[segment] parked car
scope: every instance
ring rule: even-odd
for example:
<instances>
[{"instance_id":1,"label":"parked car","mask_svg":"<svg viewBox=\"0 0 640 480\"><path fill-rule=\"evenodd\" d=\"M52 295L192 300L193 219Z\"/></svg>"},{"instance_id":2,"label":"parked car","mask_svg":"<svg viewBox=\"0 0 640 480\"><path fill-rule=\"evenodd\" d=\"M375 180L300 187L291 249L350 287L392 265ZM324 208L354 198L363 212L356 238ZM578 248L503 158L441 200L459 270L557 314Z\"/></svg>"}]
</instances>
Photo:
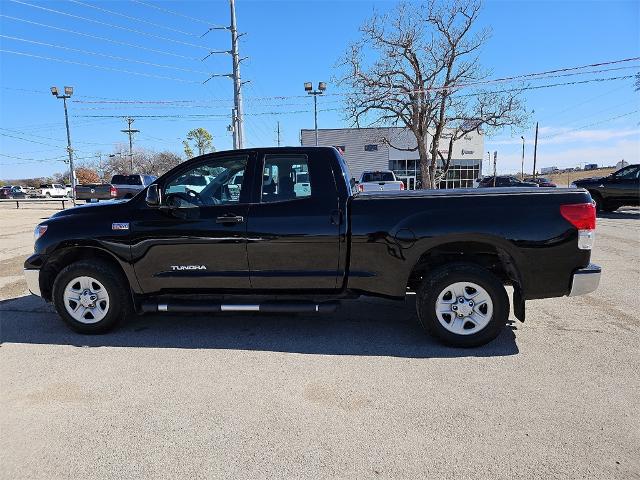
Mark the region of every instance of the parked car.
<instances>
[{"instance_id":1,"label":"parked car","mask_svg":"<svg viewBox=\"0 0 640 480\"><path fill-rule=\"evenodd\" d=\"M494 185L494 177L492 176L483 177L480 181L478 185L479 188L498 187L538 187L539 185L533 182L528 182L522 181L511 175L505 175L501 176L496 176Z\"/></svg>"},{"instance_id":2,"label":"parked car","mask_svg":"<svg viewBox=\"0 0 640 480\"><path fill-rule=\"evenodd\" d=\"M7 185L0 188L0 199L10 199L12 198L11 194L12 190L13 187L11 185Z\"/></svg>"},{"instance_id":3,"label":"parked car","mask_svg":"<svg viewBox=\"0 0 640 480\"><path fill-rule=\"evenodd\" d=\"M66 197L66 190L64 186L60 184L42 184L36 191L36 196L39 197L51 198L52 197Z\"/></svg>"},{"instance_id":4,"label":"parked car","mask_svg":"<svg viewBox=\"0 0 640 480\"><path fill-rule=\"evenodd\" d=\"M11 193L10 191L11 198L18 199L22 199L27 198L28 194L28 190L25 187L17 185L11 187Z\"/></svg>"},{"instance_id":5,"label":"parked car","mask_svg":"<svg viewBox=\"0 0 640 480\"><path fill-rule=\"evenodd\" d=\"M394 172L389 170L384 171L364 171L361 176L357 186L358 191L363 192L379 191L404 190L405 186L403 182L396 179Z\"/></svg>"},{"instance_id":6,"label":"parked car","mask_svg":"<svg viewBox=\"0 0 640 480\"><path fill-rule=\"evenodd\" d=\"M131 312L185 312L205 314L219 312L332 312L340 300L365 295L404 300L407 292L415 293L419 323L444 343L459 346L481 345L496 337L507 322L511 304L504 285L513 286L513 314L524 321L526 299L581 295L597 289L601 268L590 264L595 225L595 209L588 191L580 189L499 188L495 189L437 190L353 193L348 169L338 151L331 147L288 147L239 150L202 155L176 166L129 202L88 204L58 212L35 227L35 253L25 261L25 274L30 291L51 302L70 328L83 333L101 333L112 328ZM202 191L166 193L188 175L203 175L207 169L220 172ZM295 171L309 171L309 191L295 193ZM228 183L243 176L238 198L229 195ZM535 222L522 221L535 216Z\"/></svg>"},{"instance_id":7,"label":"parked car","mask_svg":"<svg viewBox=\"0 0 640 480\"><path fill-rule=\"evenodd\" d=\"M64 189L65 187L66 195L67 197L71 197L73 193L73 189L72 185L68 184L65 184Z\"/></svg>"},{"instance_id":8,"label":"parked car","mask_svg":"<svg viewBox=\"0 0 640 480\"><path fill-rule=\"evenodd\" d=\"M540 187L557 187L557 185L545 177L528 177L530 178L525 178L524 181L530 183L535 183Z\"/></svg>"},{"instance_id":9,"label":"parked car","mask_svg":"<svg viewBox=\"0 0 640 480\"><path fill-rule=\"evenodd\" d=\"M149 175L114 175L111 180L111 183L105 184L89 184L76 186L76 199L90 201L121 199L130 199L145 188L154 181L157 177Z\"/></svg>"},{"instance_id":10,"label":"parked car","mask_svg":"<svg viewBox=\"0 0 640 480\"><path fill-rule=\"evenodd\" d=\"M588 190L594 200L599 211L612 212L625 205L640 205L640 164L631 164L605 177L595 177L582 179L574 181L572 185L581 188Z\"/></svg>"}]
</instances>

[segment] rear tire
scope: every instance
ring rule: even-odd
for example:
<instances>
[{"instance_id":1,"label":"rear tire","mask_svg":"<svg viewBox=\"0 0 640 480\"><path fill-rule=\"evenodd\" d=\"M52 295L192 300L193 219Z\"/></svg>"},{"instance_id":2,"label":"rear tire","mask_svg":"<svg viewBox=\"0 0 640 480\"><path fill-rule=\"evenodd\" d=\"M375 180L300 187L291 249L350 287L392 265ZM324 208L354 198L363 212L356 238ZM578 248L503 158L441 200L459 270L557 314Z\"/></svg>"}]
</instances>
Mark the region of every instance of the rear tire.
<instances>
[{"instance_id":1,"label":"rear tire","mask_svg":"<svg viewBox=\"0 0 640 480\"><path fill-rule=\"evenodd\" d=\"M127 282L116 268L102 260L80 260L69 265L60 271L54 282L52 295L55 308L62 319L72 330L85 334L101 334L113 329L118 323L126 318L132 310L131 297Z\"/></svg>"},{"instance_id":2,"label":"rear tire","mask_svg":"<svg viewBox=\"0 0 640 480\"><path fill-rule=\"evenodd\" d=\"M469 263L453 263L437 268L424 279L417 292L416 304L419 323L429 333L445 344L457 347L473 347L486 344L498 336L507 322L509 313L509 298L501 281L485 268Z\"/></svg>"}]
</instances>

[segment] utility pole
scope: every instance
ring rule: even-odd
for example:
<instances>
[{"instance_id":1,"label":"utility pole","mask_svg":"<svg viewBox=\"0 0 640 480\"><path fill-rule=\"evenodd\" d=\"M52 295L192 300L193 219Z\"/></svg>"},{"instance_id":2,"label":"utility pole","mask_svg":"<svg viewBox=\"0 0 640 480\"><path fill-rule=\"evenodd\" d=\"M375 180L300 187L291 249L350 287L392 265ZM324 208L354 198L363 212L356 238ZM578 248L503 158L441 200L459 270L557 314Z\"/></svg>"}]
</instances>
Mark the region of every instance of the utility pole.
<instances>
[{"instance_id":1,"label":"utility pole","mask_svg":"<svg viewBox=\"0 0 640 480\"><path fill-rule=\"evenodd\" d=\"M72 197L75 205L75 197L76 183L73 159L73 150L71 145L67 106L66 99L71 97L73 93L73 87L64 86L64 95L60 95L57 87L53 86L50 90L55 97L63 100L64 108L67 139L67 148L69 159L69 166L70 182L72 186Z\"/></svg>"},{"instance_id":2,"label":"utility pole","mask_svg":"<svg viewBox=\"0 0 640 480\"><path fill-rule=\"evenodd\" d=\"M534 147L533 166L533 174L534 180L536 177L536 170L537 154L538 134L538 122L536 122L535 139Z\"/></svg>"},{"instance_id":3,"label":"utility pole","mask_svg":"<svg viewBox=\"0 0 640 480\"><path fill-rule=\"evenodd\" d=\"M238 148L237 144L236 129L236 110L237 109L233 108L231 113L231 117L232 121L230 125L228 125L227 130L232 133L233 143L233 148L234 150Z\"/></svg>"},{"instance_id":4,"label":"utility pole","mask_svg":"<svg viewBox=\"0 0 640 480\"><path fill-rule=\"evenodd\" d=\"M494 151L493 170L493 185L495 188L496 184L497 166L497 151Z\"/></svg>"},{"instance_id":5,"label":"utility pole","mask_svg":"<svg viewBox=\"0 0 640 480\"><path fill-rule=\"evenodd\" d=\"M136 129L132 129L131 126L135 119L131 117L126 117L125 121L126 121L129 127L125 130L120 131L129 135L129 146L130 168L130 174L133 174L133 165L132 142L132 134L140 131Z\"/></svg>"},{"instance_id":6,"label":"utility pole","mask_svg":"<svg viewBox=\"0 0 640 480\"><path fill-rule=\"evenodd\" d=\"M521 136L522 142L522 155L521 174L521 180L524 181L524 171L525 151L525 140L524 136Z\"/></svg>"},{"instance_id":7,"label":"utility pole","mask_svg":"<svg viewBox=\"0 0 640 480\"><path fill-rule=\"evenodd\" d=\"M230 28L232 45L231 52L233 64L234 101L236 112L236 117L234 134L236 138L237 148L242 149L244 145L243 130L243 112L241 90L240 65L240 60L238 50L238 36L236 24L235 0L230 0L231 22Z\"/></svg>"},{"instance_id":8,"label":"utility pole","mask_svg":"<svg viewBox=\"0 0 640 480\"><path fill-rule=\"evenodd\" d=\"M281 122L277 121L277 146L279 146L281 145L280 140L280 123Z\"/></svg>"},{"instance_id":9,"label":"utility pole","mask_svg":"<svg viewBox=\"0 0 640 480\"><path fill-rule=\"evenodd\" d=\"M212 50L201 60L203 61L215 54L230 54L232 57L232 73L213 73L202 83L205 84L214 77L226 77L233 79L234 95L234 107L232 117L232 124L227 128L233 135L234 149L240 149L244 147L243 111L241 88L243 83L248 83L241 81L240 68L240 64L245 58L239 58L238 39L244 34L238 34L236 22L235 4L235 0L230 0L230 26L211 26L201 37L214 30L229 30L231 34L231 50Z\"/></svg>"}]
</instances>

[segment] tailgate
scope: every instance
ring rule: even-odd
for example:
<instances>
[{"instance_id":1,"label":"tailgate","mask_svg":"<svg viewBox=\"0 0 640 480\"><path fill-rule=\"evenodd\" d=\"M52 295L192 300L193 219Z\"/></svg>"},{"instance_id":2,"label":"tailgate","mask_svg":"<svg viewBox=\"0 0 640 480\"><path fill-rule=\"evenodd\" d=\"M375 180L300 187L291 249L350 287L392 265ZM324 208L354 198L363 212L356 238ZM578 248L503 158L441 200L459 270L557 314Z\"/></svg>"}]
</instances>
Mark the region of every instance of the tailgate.
<instances>
[{"instance_id":1,"label":"tailgate","mask_svg":"<svg viewBox=\"0 0 640 480\"><path fill-rule=\"evenodd\" d=\"M76 186L76 199L110 199L111 185L109 184L102 184L98 185L80 185Z\"/></svg>"},{"instance_id":2,"label":"tailgate","mask_svg":"<svg viewBox=\"0 0 640 480\"><path fill-rule=\"evenodd\" d=\"M381 181L379 182L369 182L361 183L363 192L388 191L395 191L402 190L402 182L398 181Z\"/></svg>"}]
</instances>

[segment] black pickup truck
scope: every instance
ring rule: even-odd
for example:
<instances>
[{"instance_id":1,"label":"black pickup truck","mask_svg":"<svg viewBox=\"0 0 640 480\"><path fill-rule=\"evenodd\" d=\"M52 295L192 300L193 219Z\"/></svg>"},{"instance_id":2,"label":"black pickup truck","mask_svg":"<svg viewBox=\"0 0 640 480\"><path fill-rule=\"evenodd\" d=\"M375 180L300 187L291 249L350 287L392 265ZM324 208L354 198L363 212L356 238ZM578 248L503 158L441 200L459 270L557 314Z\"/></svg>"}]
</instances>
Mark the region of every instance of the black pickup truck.
<instances>
[{"instance_id":1,"label":"black pickup truck","mask_svg":"<svg viewBox=\"0 0 640 480\"><path fill-rule=\"evenodd\" d=\"M577 180L573 182L573 187L583 188L588 190L594 200L599 211L608 212L612 212L623 206L635 206L640 205L640 164L629 165L605 177L594 177Z\"/></svg>"},{"instance_id":2,"label":"black pickup truck","mask_svg":"<svg viewBox=\"0 0 640 480\"><path fill-rule=\"evenodd\" d=\"M505 285L512 285L515 317L524 320L526 299L586 294L598 288L600 268L589 263L595 228L595 210L589 193L582 189L499 188L356 193L343 157L332 147L298 148L264 148L213 153L189 160L165 174L139 195L127 201L83 205L57 213L35 228L35 253L25 263L25 275L31 292L53 302L61 318L73 329L82 333L101 333L110 329L131 312L282 312L333 312L340 300L369 294L403 301L407 294L415 294L419 322L443 342L458 346L482 345L497 336L508 319L510 304Z\"/></svg>"}]
</instances>

